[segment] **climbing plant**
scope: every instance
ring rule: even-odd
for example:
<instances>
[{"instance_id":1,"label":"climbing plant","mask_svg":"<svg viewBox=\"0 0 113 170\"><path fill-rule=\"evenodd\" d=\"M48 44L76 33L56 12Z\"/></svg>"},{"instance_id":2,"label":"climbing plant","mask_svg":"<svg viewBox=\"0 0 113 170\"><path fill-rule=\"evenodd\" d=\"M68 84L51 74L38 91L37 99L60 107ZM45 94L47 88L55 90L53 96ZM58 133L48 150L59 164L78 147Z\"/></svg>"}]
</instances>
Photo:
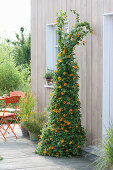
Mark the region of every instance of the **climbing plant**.
<instances>
[{"instance_id":1,"label":"climbing plant","mask_svg":"<svg viewBox=\"0 0 113 170\"><path fill-rule=\"evenodd\" d=\"M92 33L92 30L89 23L85 21L86 22L81 22L79 18L79 14L74 10L70 10L75 14L76 23L72 28L70 32L71 33L67 33L64 28L67 20L67 17L66 12L59 11L61 13L57 14L56 27L57 25L58 42L60 53L58 54L55 74L54 79L54 87L48 109L49 115L48 124L47 122L47 127L43 128L41 138L37 149L36 147L36 152L40 154L41 155L45 155L59 157L67 157L77 155L81 154L80 153L80 149L84 144L86 140L86 134L85 130L81 124L80 102L78 93L79 91L79 82L78 84L79 77L78 73L79 69L77 61L76 62L74 51L76 45L77 47L80 43L81 44L85 45L86 42L82 40L89 32Z\"/></svg>"}]
</instances>

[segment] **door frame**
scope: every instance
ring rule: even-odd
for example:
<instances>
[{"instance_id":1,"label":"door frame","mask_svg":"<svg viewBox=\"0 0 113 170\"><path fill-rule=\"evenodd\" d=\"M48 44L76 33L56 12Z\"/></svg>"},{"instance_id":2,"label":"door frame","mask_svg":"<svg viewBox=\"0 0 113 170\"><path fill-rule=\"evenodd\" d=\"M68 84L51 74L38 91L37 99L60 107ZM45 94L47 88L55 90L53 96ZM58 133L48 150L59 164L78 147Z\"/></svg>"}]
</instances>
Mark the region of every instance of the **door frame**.
<instances>
[{"instance_id":1,"label":"door frame","mask_svg":"<svg viewBox=\"0 0 113 170\"><path fill-rule=\"evenodd\" d=\"M106 136L106 131L105 129L109 127L110 119L110 52L111 42L110 44L111 40L111 35L113 35L113 31L111 26L113 18L113 13L108 13L103 15L103 93L102 110L102 139L104 139L105 134Z\"/></svg>"}]
</instances>

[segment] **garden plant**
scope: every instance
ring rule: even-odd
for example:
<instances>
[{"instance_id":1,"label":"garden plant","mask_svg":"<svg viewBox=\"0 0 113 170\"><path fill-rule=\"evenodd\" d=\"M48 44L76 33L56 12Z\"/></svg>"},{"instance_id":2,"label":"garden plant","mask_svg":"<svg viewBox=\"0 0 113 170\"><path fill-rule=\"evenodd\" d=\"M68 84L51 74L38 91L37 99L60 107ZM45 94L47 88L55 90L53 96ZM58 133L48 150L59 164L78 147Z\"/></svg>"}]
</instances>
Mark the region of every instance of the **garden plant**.
<instances>
[{"instance_id":1,"label":"garden plant","mask_svg":"<svg viewBox=\"0 0 113 170\"><path fill-rule=\"evenodd\" d=\"M100 170L109 170L107 169L112 170L113 168L113 125L111 122L110 125L108 129L106 129L106 136L102 145L102 153L101 151L99 158L98 156L97 160L95 160L93 164L95 165L95 169Z\"/></svg>"},{"instance_id":2,"label":"garden plant","mask_svg":"<svg viewBox=\"0 0 113 170\"><path fill-rule=\"evenodd\" d=\"M80 155L80 148L85 144L86 138L86 134L85 130L81 124L81 119L79 93L78 95L79 89L79 82L78 84L79 77L78 72L79 68L74 52L75 47L81 44L85 45L86 42L82 40L89 32L92 33L92 30L88 22L81 22L79 18L79 14L75 10L71 10L75 15L76 24L72 28L69 33L65 32L64 28L67 20L67 16L65 12L60 11L60 14L57 15L56 26L57 26L58 42L60 52L59 53L57 59L56 69L54 77L54 87L51 99L48 108L48 112L49 116L46 128L43 128L41 137L38 147L36 148L36 152L41 155L45 155L59 157L68 157L73 156Z\"/></svg>"}]
</instances>

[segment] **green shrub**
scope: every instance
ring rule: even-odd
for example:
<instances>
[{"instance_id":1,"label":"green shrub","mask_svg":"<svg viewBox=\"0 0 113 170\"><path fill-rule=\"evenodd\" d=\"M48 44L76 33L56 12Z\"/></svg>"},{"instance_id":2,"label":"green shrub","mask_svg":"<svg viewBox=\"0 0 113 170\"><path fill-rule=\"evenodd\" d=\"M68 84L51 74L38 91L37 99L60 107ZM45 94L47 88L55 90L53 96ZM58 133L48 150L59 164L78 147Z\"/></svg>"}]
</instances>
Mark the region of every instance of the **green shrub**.
<instances>
[{"instance_id":1,"label":"green shrub","mask_svg":"<svg viewBox=\"0 0 113 170\"><path fill-rule=\"evenodd\" d=\"M28 115L28 116L34 111L35 107L35 99L32 94L31 90L27 90L25 96L24 97L20 99L19 104L19 106L18 106L20 110L20 117L23 118L23 117Z\"/></svg>"},{"instance_id":2,"label":"green shrub","mask_svg":"<svg viewBox=\"0 0 113 170\"><path fill-rule=\"evenodd\" d=\"M83 38L88 34L88 32L92 33L92 30L88 22L80 22L79 18L79 14L76 13L76 11L73 11L74 14L76 14L76 25L70 31L70 33L65 32L64 28L67 18L66 13L61 11L57 18L56 24L57 26L58 42L60 51L58 55L57 60L55 75L53 79L55 83L50 102L48 109L49 113L48 123L46 128L43 128L39 147L35 149L38 154L42 155L46 155L58 157L67 157L80 155L80 148L85 144L86 136L85 130L82 125L81 122L80 104L79 95L79 86L78 82L79 78L78 73L79 69L77 61L75 60L74 51L74 47L80 44L86 45L84 40L83 42Z\"/></svg>"},{"instance_id":3,"label":"green shrub","mask_svg":"<svg viewBox=\"0 0 113 170\"><path fill-rule=\"evenodd\" d=\"M17 67L16 67L13 57L12 58L11 53L12 49L8 46L7 45L5 41L0 44L0 95L4 94L5 93L9 93L10 91L17 90L18 88L22 83L21 75L20 74Z\"/></svg>"},{"instance_id":4,"label":"green shrub","mask_svg":"<svg viewBox=\"0 0 113 170\"><path fill-rule=\"evenodd\" d=\"M22 124L25 129L26 129L30 132L38 135L38 137L41 133L41 130L43 126L45 123L46 118L46 114L42 112L38 111L40 112L36 111L31 112L29 115L27 115L23 116L22 120L21 121Z\"/></svg>"},{"instance_id":5,"label":"green shrub","mask_svg":"<svg viewBox=\"0 0 113 170\"><path fill-rule=\"evenodd\" d=\"M102 149L103 151L100 155L96 161L94 161L95 168L98 170L112 170L113 168L113 124L110 124L110 126L107 130L106 128L106 134L107 134L103 143Z\"/></svg>"}]
</instances>

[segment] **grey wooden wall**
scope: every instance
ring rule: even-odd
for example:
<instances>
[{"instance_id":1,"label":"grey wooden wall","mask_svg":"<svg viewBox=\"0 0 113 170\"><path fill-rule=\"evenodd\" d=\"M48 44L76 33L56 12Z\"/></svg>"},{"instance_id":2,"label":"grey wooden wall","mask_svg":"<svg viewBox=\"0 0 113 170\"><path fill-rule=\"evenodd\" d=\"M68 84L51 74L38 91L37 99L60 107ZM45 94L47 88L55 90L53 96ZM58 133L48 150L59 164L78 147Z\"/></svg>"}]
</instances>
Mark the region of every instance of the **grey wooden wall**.
<instances>
[{"instance_id":1,"label":"grey wooden wall","mask_svg":"<svg viewBox=\"0 0 113 170\"><path fill-rule=\"evenodd\" d=\"M87 134L88 144L95 144L101 142L102 130L102 58L103 26L103 14L113 12L113 0L31 0L31 47L32 56L31 61L31 67L32 71L31 75L32 83L32 90L35 95L37 99L37 105L40 110L44 110L49 102L49 97L50 89L44 87L45 81L42 77L46 69L46 24L55 23L56 19L56 12L62 9L62 10L67 12L68 18L71 22L70 23L70 27L74 24L75 19L71 16L69 10L75 8L80 15L81 20L87 20L91 25L94 31L94 35L88 35L86 39L85 39L87 43L85 47L80 46L80 47L76 49L76 57L79 63L80 69L80 95L81 105L82 121L88 132Z\"/></svg>"}]
</instances>

